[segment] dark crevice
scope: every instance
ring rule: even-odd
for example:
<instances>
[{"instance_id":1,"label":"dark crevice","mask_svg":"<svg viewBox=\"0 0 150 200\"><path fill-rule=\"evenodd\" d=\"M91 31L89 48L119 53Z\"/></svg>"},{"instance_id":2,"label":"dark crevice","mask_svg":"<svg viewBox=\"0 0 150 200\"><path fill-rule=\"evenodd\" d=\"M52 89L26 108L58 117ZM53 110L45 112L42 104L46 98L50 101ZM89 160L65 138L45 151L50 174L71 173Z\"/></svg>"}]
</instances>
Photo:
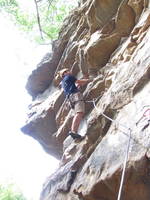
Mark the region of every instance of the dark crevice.
<instances>
[{"instance_id":1,"label":"dark crevice","mask_svg":"<svg viewBox=\"0 0 150 200\"><path fill-rule=\"evenodd\" d=\"M147 72L146 71L146 75L145 73L143 77L141 77L141 78L135 86L133 90L133 96L134 96L139 92L147 85L150 80L150 67Z\"/></svg>"}]
</instances>

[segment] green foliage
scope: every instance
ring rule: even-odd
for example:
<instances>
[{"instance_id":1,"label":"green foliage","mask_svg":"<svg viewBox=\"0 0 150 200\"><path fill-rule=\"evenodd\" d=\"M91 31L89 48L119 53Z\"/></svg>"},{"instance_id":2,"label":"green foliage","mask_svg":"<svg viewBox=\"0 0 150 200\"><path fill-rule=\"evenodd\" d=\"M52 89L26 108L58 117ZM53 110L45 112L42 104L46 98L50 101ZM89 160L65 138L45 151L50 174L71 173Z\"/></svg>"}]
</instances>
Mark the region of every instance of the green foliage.
<instances>
[{"instance_id":1,"label":"green foliage","mask_svg":"<svg viewBox=\"0 0 150 200\"><path fill-rule=\"evenodd\" d=\"M28 35L32 36L32 40L33 39L39 43L42 43L51 41L57 38L61 26L64 19L68 14L69 12L73 7L74 6L67 3L66 4L60 0L39 0L41 1L36 0L38 9L38 14L40 21L37 20L37 14L36 3L33 10L33 12L28 12L27 10L23 10L20 6L18 1L16 0L0 0L0 11L4 11L8 13L8 14L15 23L15 24L19 25L19 28L24 31L31 34Z\"/></svg>"},{"instance_id":2,"label":"green foliage","mask_svg":"<svg viewBox=\"0 0 150 200\"><path fill-rule=\"evenodd\" d=\"M12 8L10 9L17 7L18 5L17 1L15 0L0 0L0 7L3 8L1 7Z\"/></svg>"},{"instance_id":3,"label":"green foliage","mask_svg":"<svg viewBox=\"0 0 150 200\"><path fill-rule=\"evenodd\" d=\"M32 30L34 26L34 25L36 22L34 18L33 19L31 15L30 17L27 13L21 13L19 9L17 9L15 15L14 14L15 20L15 22L20 25L20 28L25 31L27 31L27 32Z\"/></svg>"},{"instance_id":4,"label":"green foliage","mask_svg":"<svg viewBox=\"0 0 150 200\"><path fill-rule=\"evenodd\" d=\"M22 30L26 31L30 31L32 30L34 25L36 22L35 17L31 16L27 13L26 13L22 10L21 10L17 1L15 0L0 0L0 11L5 11L9 16L14 23L19 25Z\"/></svg>"},{"instance_id":5,"label":"green foliage","mask_svg":"<svg viewBox=\"0 0 150 200\"><path fill-rule=\"evenodd\" d=\"M13 14L13 16L16 12L18 7L18 3L14 0L0 0L0 11L4 10L9 14Z\"/></svg>"},{"instance_id":6,"label":"green foliage","mask_svg":"<svg viewBox=\"0 0 150 200\"><path fill-rule=\"evenodd\" d=\"M21 192L17 189L16 188L14 184L9 184L7 185L0 185L0 200L26 200L26 199Z\"/></svg>"}]
</instances>

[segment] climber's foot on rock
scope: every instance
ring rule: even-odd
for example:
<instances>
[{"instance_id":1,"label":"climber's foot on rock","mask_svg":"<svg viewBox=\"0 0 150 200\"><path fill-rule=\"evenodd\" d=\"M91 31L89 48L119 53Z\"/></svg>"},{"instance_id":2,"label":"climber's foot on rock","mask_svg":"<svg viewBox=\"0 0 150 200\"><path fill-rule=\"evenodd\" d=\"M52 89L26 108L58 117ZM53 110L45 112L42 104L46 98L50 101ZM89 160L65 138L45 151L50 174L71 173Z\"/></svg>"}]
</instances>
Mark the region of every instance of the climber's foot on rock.
<instances>
[{"instance_id":1,"label":"climber's foot on rock","mask_svg":"<svg viewBox=\"0 0 150 200\"><path fill-rule=\"evenodd\" d=\"M69 135L74 139L77 139L82 140L84 138L82 136L76 133L70 132L69 131Z\"/></svg>"}]
</instances>

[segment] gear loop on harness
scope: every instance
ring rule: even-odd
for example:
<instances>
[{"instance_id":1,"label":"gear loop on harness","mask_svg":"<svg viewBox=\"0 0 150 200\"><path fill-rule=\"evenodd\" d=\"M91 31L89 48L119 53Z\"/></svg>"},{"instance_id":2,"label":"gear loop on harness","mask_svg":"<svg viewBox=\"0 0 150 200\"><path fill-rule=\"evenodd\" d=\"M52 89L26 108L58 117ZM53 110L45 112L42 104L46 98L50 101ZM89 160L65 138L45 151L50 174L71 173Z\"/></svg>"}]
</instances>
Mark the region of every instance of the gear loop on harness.
<instances>
[{"instance_id":1,"label":"gear loop on harness","mask_svg":"<svg viewBox=\"0 0 150 200\"><path fill-rule=\"evenodd\" d=\"M84 101L82 93L80 91L76 93L74 93L67 95L67 98L69 102L71 108L74 109L75 108L75 104L80 101Z\"/></svg>"}]
</instances>

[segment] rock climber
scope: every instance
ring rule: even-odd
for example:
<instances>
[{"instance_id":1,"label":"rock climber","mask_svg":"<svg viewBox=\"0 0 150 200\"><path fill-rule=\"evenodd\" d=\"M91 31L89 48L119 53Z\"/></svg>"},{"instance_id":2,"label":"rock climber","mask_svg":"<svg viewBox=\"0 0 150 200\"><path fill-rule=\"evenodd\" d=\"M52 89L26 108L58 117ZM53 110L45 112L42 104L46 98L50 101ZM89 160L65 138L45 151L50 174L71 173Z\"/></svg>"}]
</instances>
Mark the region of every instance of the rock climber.
<instances>
[{"instance_id":1,"label":"rock climber","mask_svg":"<svg viewBox=\"0 0 150 200\"><path fill-rule=\"evenodd\" d=\"M75 114L72 122L71 129L69 132L69 135L74 139L82 139L82 136L77 133L80 123L84 115L85 111L85 103L83 100L83 95L78 88L90 82L91 80L87 78L85 79L83 79L77 80L75 76L73 76L71 71L69 69L65 68L60 71L59 74L62 80L61 83L61 87L63 88L65 96L69 101L72 109L73 108L75 112Z\"/></svg>"}]
</instances>

